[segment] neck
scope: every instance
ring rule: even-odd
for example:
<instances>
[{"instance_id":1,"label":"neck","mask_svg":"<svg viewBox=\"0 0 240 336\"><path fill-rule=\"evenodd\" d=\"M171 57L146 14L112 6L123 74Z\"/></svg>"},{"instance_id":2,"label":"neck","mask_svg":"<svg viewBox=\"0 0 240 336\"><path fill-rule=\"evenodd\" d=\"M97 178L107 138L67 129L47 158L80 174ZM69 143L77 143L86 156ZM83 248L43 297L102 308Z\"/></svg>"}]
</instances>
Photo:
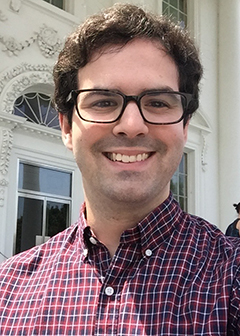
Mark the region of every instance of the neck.
<instances>
[{"instance_id":1,"label":"neck","mask_svg":"<svg viewBox=\"0 0 240 336\"><path fill-rule=\"evenodd\" d=\"M94 192L85 189L86 214L87 222L98 239L108 248L111 255L113 256L119 245L120 239L123 232L134 227L150 212L165 200L169 194L169 184L162 192L152 197L149 195L138 197L113 198L103 193L97 193L95 189Z\"/></svg>"},{"instance_id":2,"label":"neck","mask_svg":"<svg viewBox=\"0 0 240 336\"><path fill-rule=\"evenodd\" d=\"M94 234L108 249L112 258L115 253L119 245L120 239L123 232L136 226L152 209L145 208L139 207L135 210L133 208L129 209L124 208L118 205L115 209L112 205L109 209L105 204L104 209L98 205L91 206L86 199L86 210L87 222Z\"/></svg>"}]
</instances>

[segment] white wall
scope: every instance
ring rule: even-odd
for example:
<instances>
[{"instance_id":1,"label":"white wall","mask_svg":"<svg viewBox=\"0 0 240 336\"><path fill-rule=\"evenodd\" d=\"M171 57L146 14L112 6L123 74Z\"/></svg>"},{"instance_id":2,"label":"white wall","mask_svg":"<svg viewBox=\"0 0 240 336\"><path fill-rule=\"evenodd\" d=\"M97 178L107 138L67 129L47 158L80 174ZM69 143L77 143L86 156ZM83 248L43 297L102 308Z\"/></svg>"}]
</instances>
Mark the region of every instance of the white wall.
<instances>
[{"instance_id":1,"label":"white wall","mask_svg":"<svg viewBox=\"0 0 240 336\"><path fill-rule=\"evenodd\" d=\"M218 197L219 193L218 188L218 116L217 112L218 104L218 87L217 83L218 75L218 0L202 0L198 2L198 33L196 37L199 45L202 63L203 63L204 73L203 79L201 84L200 107L200 111L204 117L208 124L211 132L205 138L206 143L203 152L203 157L205 164L205 171L202 172L201 177L201 188L204 190L201 198L201 212L198 214L213 223L219 226L219 201Z\"/></svg>"},{"instance_id":2,"label":"white wall","mask_svg":"<svg viewBox=\"0 0 240 336\"><path fill-rule=\"evenodd\" d=\"M219 130L219 160L220 212L220 221L223 228L237 217L236 211L232 205L240 202L240 152L239 148L240 142L240 0L234 0L228 1L224 0L220 0L219 3L219 90L219 106L218 110Z\"/></svg>"}]
</instances>

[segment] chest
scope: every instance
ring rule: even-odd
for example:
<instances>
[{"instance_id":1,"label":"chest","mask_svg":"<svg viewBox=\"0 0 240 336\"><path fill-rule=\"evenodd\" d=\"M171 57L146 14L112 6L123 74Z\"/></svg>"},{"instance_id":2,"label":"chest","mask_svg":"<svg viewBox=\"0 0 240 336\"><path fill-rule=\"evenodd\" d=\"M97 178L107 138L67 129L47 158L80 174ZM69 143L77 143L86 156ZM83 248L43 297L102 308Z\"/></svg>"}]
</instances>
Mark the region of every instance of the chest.
<instances>
[{"instance_id":1,"label":"chest","mask_svg":"<svg viewBox=\"0 0 240 336\"><path fill-rule=\"evenodd\" d=\"M218 266L214 269L204 256L197 255L193 249L188 251L167 251L164 247L157 250L149 250L142 254L126 255L122 259L121 254L108 264L101 263L101 259L92 263L68 263L69 267L65 270L63 264L56 265L50 272L45 283L39 283L38 279L33 277L23 291L11 299L10 319L16 323L16 328L23 328L31 334L52 335L167 335L222 335L226 332L228 304L225 299L229 294L228 278L223 276L222 267Z\"/></svg>"}]
</instances>

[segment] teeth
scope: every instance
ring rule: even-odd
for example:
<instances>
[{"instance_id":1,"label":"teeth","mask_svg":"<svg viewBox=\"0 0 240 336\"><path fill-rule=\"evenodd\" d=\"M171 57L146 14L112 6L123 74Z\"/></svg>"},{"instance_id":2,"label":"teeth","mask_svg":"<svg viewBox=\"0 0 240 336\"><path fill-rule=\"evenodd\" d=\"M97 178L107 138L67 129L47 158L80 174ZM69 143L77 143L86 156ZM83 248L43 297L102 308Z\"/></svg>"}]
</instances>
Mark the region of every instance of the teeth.
<instances>
[{"instance_id":1,"label":"teeth","mask_svg":"<svg viewBox=\"0 0 240 336\"><path fill-rule=\"evenodd\" d=\"M128 156L129 155L124 155L117 153L109 153L108 156L109 159L113 161L116 161L125 163L134 162L138 162L146 160L150 155L150 154L145 153L141 154Z\"/></svg>"}]
</instances>

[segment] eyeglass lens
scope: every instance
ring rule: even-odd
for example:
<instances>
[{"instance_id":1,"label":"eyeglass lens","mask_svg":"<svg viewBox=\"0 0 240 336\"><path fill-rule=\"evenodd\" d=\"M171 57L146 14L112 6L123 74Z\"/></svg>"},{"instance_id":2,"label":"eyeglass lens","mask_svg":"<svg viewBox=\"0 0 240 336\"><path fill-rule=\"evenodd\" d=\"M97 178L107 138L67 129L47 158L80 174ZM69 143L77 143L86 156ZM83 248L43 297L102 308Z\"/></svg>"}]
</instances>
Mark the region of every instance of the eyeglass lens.
<instances>
[{"instance_id":1,"label":"eyeglass lens","mask_svg":"<svg viewBox=\"0 0 240 336\"><path fill-rule=\"evenodd\" d=\"M77 99L77 106L80 116L87 121L100 122L108 122L115 121L121 113L126 99L122 94L109 91L87 91L85 92L79 92ZM178 121L183 116L182 95L178 93L168 92L151 92L142 95L139 99L140 110L147 121L154 123L170 123Z\"/></svg>"}]
</instances>

